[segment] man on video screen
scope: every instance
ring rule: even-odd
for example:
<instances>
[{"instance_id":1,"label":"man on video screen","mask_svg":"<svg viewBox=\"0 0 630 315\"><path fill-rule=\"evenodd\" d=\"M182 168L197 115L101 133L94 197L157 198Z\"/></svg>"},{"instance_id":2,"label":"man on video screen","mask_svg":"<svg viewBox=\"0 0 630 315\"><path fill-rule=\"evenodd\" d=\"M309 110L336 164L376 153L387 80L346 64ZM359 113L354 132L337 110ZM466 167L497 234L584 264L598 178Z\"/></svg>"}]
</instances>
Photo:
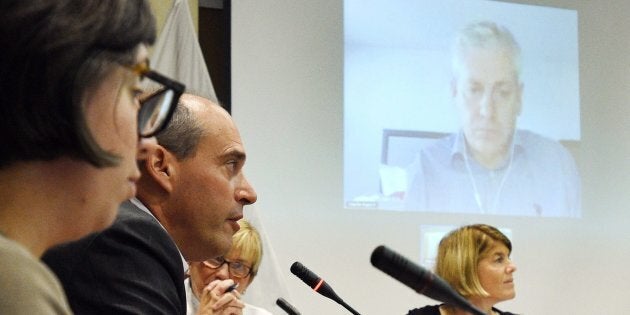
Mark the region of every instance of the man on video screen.
<instances>
[{"instance_id":1,"label":"man on video screen","mask_svg":"<svg viewBox=\"0 0 630 315\"><path fill-rule=\"evenodd\" d=\"M509 30L492 22L478 22L469 25L460 31L454 44L452 64L453 72L452 93L460 127L459 131L435 142L422 150L418 158L411 167L412 180L405 199L405 207L411 210L446 212L538 216L580 217L580 181L572 155L560 144L529 131L516 129L517 119L521 112L523 85L520 78L520 48Z\"/></svg>"}]
</instances>

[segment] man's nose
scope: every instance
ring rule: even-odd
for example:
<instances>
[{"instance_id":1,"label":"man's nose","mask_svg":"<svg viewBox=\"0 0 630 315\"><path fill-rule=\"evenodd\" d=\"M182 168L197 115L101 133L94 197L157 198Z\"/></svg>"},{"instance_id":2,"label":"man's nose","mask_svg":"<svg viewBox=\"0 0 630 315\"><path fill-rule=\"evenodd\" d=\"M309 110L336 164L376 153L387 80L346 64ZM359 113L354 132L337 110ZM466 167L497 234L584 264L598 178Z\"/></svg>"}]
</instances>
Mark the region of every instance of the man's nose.
<instances>
[{"instance_id":1,"label":"man's nose","mask_svg":"<svg viewBox=\"0 0 630 315\"><path fill-rule=\"evenodd\" d=\"M256 202L257 200L257 194L253 187L250 184L243 174L241 186L238 190L237 188L236 194L236 198L241 204L246 205L252 204Z\"/></svg>"},{"instance_id":2,"label":"man's nose","mask_svg":"<svg viewBox=\"0 0 630 315\"><path fill-rule=\"evenodd\" d=\"M481 99L479 112L480 116L485 117L492 117L493 114L494 116L494 99L493 94L491 90L485 92L482 99Z\"/></svg>"},{"instance_id":3,"label":"man's nose","mask_svg":"<svg viewBox=\"0 0 630 315\"><path fill-rule=\"evenodd\" d=\"M489 90L484 93L480 103L479 106L479 115L483 117L491 117L494 113L494 96L492 92L492 90Z\"/></svg>"}]
</instances>

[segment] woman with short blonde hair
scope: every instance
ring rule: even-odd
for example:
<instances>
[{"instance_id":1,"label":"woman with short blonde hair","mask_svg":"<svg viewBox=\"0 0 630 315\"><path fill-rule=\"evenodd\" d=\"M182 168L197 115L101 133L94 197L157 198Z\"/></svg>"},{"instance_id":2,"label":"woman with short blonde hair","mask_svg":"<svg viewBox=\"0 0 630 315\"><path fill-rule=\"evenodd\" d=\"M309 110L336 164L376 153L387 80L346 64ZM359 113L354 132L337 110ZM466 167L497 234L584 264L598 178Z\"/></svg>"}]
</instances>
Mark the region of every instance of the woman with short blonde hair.
<instances>
[{"instance_id":1,"label":"woman with short blonde hair","mask_svg":"<svg viewBox=\"0 0 630 315\"><path fill-rule=\"evenodd\" d=\"M186 280L187 314L215 314L209 311L212 307L213 300L203 298L206 287L218 280L226 280L231 279L237 286L233 293L238 298L244 293L256 276L262 259L263 249L260 235L256 228L243 218L237 222L241 228L232 236L232 246L228 253L223 256L201 262L189 262L189 279ZM246 303L241 313L245 315L272 315L266 310Z\"/></svg>"},{"instance_id":2,"label":"woman with short blonde hair","mask_svg":"<svg viewBox=\"0 0 630 315\"><path fill-rule=\"evenodd\" d=\"M509 315L514 313L504 312L494 308L495 303L515 298L513 278L516 267L510 259L512 248L511 241L500 231L495 227L485 224L474 224L464 226L450 232L440 241L436 263L436 274L442 278L458 292L479 309L491 315ZM427 306L412 310L407 315L436 315L469 314L462 310L447 304Z\"/></svg>"}]
</instances>

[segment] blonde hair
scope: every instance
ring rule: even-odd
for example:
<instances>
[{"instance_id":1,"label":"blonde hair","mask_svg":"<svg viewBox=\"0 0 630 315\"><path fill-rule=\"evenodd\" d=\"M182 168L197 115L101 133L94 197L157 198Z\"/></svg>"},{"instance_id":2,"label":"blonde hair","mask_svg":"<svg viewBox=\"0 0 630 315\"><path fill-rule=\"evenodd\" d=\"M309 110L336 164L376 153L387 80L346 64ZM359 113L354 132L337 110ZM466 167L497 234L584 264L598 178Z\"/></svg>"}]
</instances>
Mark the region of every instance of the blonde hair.
<instances>
[{"instance_id":1,"label":"blonde hair","mask_svg":"<svg viewBox=\"0 0 630 315\"><path fill-rule=\"evenodd\" d=\"M252 262L251 273L252 278L256 275L262 259L263 251L261 238L259 233L245 218L238 221L240 228L233 236L233 244L230 252L234 252L239 253L239 257Z\"/></svg>"},{"instance_id":2,"label":"blonde hair","mask_svg":"<svg viewBox=\"0 0 630 315\"><path fill-rule=\"evenodd\" d=\"M452 286L456 290L465 297L474 296L481 296L486 297L490 295L487 292L481 285L478 275L478 267L479 261L487 255L492 248L495 242L499 242L505 245L511 254L512 246L510 240L501 232L496 228L492 226L484 224L475 224L461 227L449 233L440 241L436 263L436 273Z\"/></svg>"}]
</instances>

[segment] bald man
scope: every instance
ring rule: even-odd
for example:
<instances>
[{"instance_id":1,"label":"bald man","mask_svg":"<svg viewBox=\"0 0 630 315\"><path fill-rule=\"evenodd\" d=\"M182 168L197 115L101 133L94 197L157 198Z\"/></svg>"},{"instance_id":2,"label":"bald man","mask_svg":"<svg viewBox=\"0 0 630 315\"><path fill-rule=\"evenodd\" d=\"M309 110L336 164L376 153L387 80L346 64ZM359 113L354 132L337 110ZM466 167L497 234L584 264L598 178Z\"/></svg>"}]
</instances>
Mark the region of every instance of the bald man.
<instances>
[{"instance_id":1,"label":"bald man","mask_svg":"<svg viewBox=\"0 0 630 315\"><path fill-rule=\"evenodd\" d=\"M167 129L157 137L158 142L149 149L149 156L141 165L142 176L137 186L137 197L124 204L113 226L104 231L55 248L47 252L43 259L59 277L66 291L73 311L78 314L186 314L186 299L184 287L185 261L199 261L223 255L230 249L233 235L239 228L237 221L243 217L243 206L254 203L258 197L242 172L246 156L239 132L229 114L218 105L198 96L184 94ZM240 314L243 306L235 292L224 294L233 281L226 280L213 284L212 292L217 301L217 314Z\"/></svg>"}]
</instances>

